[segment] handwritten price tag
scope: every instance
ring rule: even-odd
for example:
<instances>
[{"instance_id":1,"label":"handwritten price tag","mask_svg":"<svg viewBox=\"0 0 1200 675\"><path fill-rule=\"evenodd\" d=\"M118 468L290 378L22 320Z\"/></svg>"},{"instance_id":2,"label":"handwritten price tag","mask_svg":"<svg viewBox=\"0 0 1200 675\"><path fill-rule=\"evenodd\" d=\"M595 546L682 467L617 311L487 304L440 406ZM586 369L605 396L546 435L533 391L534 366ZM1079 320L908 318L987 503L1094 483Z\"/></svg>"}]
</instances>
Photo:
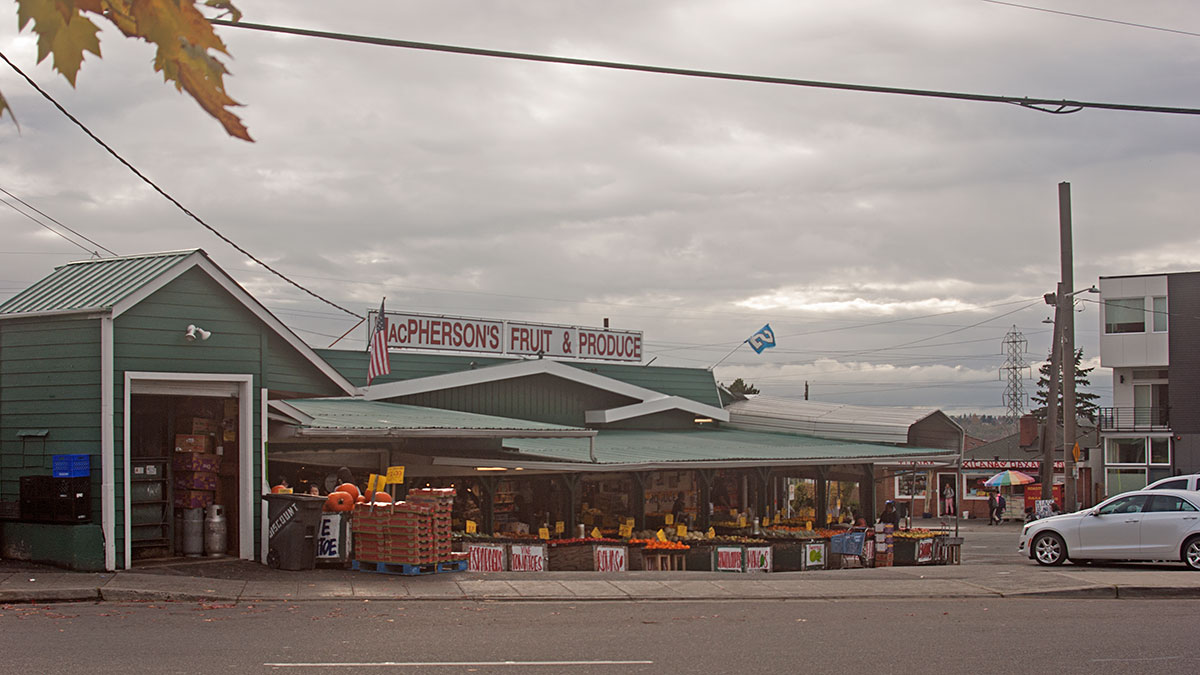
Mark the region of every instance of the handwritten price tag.
<instances>
[{"instance_id":1,"label":"handwritten price tag","mask_svg":"<svg viewBox=\"0 0 1200 675\"><path fill-rule=\"evenodd\" d=\"M565 529L565 525L564 521L556 521L554 530L556 534L560 534L564 533Z\"/></svg>"},{"instance_id":2,"label":"handwritten price tag","mask_svg":"<svg viewBox=\"0 0 1200 675\"><path fill-rule=\"evenodd\" d=\"M540 539L547 540L550 538L549 528L545 527L540 527L538 531L538 535Z\"/></svg>"},{"instance_id":3,"label":"handwritten price tag","mask_svg":"<svg viewBox=\"0 0 1200 675\"><path fill-rule=\"evenodd\" d=\"M477 532L477 523L472 520L467 520L465 523L465 531L469 534L473 534Z\"/></svg>"},{"instance_id":4,"label":"handwritten price tag","mask_svg":"<svg viewBox=\"0 0 1200 675\"><path fill-rule=\"evenodd\" d=\"M664 515L664 521L665 525L670 525L674 524L674 514L668 513Z\"/></svg>"},{"instance_id":5,"label":"handwritten price tag","mask_svg":"<svg viewBox=\"0 0 1200 675\"><path fill-rule=\"evenodd\" d=\"M658 541L662 542L666 542L667 538L663 529L659 529L656 534Z\"/></svg>"},{"instance_id":6,"label":"handwritten price tag","mask_svg":"<svg viewBox=\"0 0 1200 675\"><path fill-rule=\"evenodd\" d=\"M686 537L687 533L687 528L686 524L678 524L676 527L676 533L677 537L681 538Z\"/></svg>"},{"instance_id":7,"label":"handwritten price tag","mask_svg":"<svg viewBox=\"0 0 1200 675\"><path fill-rule=\"evenodd\" d=\"M593 538L601 538L601 533L599 529L594 527L590 532L590 536Z\"/></svg>"}]
</instances>

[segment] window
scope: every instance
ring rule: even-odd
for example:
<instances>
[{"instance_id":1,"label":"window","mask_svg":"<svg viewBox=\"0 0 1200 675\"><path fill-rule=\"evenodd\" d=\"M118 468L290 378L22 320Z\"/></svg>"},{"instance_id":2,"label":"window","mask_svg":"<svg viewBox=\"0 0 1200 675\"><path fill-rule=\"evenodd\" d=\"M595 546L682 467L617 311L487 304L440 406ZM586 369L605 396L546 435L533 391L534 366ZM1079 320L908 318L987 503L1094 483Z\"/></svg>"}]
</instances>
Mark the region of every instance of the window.
<instances>
[{"instance_id":1,"label":"window","mask_svg":"<svg viewBox=\"0 0 1200 675\"><path fill-rule=\"evenodd\" d=\"M1146 464L1146 438L1109 438L1107 442L1107 464Z\"/></svg>"},{"instance_id":2,"label":"window","mask_svg":"<svg viewBox=\"0 0 1200 675\"><path fill-rule=\"evenodd\" d=\"M914 497L923 498L926 496L927 474L923 472L914 473L910 472L900 474L896 476L896 488L895 495L905 497Z\"/></svg>"},{"instance_id":3,"label":"window","mask_svg":"<svg viewBox=\"0 0 1200 675\"><path fill-rule=\"evenodd\" d=\"M1168 328L1167 298L1163 296L1152 297L1153 315L1152 322L1153 332L1166 332Z\"/></svg>"},{"instance_id":4,"label":"window","mask_svg":"<svg viewBox=\"0 0 1200 675\"><path fill-rule=\"evenodd\" d=\"M1159 437L1150 439L1150 464L1169 465L1171 461L1170 444L1170 439Z\"/></svg>"},{"instance_id":5,"label":"window","mask_svg":"<svg viewBox=\"0 0 1200 675\"><path fill-rule=\"evenodd\" d=\"M1151 498L1145 510L1151 512L1178 512L1183 511L1194 512L1198 509L1187 501L1179 497L1167 495L1154 495Z\"/></svg>"},{"instance_id":6,"label":"window","mask_svg":"<svg viewBox=\"0 0 1200 675\"><path fill-rule=\"evenodd\" d=\"M1116 495L1121 493L1144 488L1147 483L1147 473L1145 468L1131 469L1108 468L1106 472L1106 489L1108 495Z\"/></svg>"},{"instance_id":7,"label":"window","mask_svg":"<svg viewBox=\"0 0 1200 675\"><path fill-rule=\"evenodd\" d=\"M1145 304L1143 298L1119 298L1104 301L1105 313L1105 334L1136 333L1145 332Z\"/></svg>"},{"instance_id":8,"label":"window","mask_svg":"<svg viewBox=\"0 0 1200 675\"><path fill-rule=\"evenodd\" d=\"M1142 511L1143 506L1147 499L1147 495L1133 495L1128 497L1120 498L1102 507L1099 512L1101 515L1138 513Z\"/></svg>"},{"instance_id":9,"label":"window","mask_svg":"<svg viewBox=\"0 0 1200 675\"><path fill-rule=\"evenodd\" d=\"M1157 485L1152 489L1187 489L1187 479L1178 479L1169 481Z\"/></svg>"}]
</instances>

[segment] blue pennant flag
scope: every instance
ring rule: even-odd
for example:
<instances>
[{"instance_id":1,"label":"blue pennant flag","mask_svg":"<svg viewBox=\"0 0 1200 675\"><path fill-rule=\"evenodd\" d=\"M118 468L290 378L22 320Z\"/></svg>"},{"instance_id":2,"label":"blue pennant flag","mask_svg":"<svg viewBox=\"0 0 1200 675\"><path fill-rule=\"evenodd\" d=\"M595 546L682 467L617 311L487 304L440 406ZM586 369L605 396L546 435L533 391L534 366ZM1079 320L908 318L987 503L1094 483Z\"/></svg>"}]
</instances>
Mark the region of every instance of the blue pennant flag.
<instances>
[{"instance_id":1,"label":"blue pennant flag","mask_svg":"<svg viewBox=\"0 0 1200 675\"><path fill-rule=\"evenodd\" d=\"M768 323L746 340L755 352L761 354L765 349L775 347L776 343L775 335L769 324Z\"/></svg>"}]
</instances>

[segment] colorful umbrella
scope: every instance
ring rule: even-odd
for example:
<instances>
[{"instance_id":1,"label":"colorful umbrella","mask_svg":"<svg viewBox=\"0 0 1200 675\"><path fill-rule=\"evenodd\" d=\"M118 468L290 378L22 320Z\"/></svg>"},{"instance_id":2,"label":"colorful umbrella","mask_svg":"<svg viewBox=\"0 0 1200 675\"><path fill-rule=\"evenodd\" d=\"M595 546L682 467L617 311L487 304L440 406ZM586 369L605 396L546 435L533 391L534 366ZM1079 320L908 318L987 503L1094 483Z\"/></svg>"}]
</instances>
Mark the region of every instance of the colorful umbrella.
<instances>
[{"instance_id":1,"label":"colorful umbrella","mask_svg":"<svg viewBox=\"0 0 1200 675\"><path fill-rule=\"evenodd\" d=\"M1037 479L1019 471L1010 470L1006 470L995 475L984 482L985 486L991 487L1020 485L1024 485L1037 482Z\"/></svg>"}]
</instances>

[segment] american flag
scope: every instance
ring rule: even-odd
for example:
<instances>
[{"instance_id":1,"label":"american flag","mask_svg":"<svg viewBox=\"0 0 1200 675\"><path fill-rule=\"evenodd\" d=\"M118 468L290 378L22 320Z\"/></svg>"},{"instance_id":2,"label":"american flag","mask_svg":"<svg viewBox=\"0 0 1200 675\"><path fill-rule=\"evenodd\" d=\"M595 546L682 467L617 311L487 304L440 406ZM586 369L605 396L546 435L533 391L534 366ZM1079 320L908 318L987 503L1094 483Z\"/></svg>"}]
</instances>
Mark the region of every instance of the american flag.
<instances>
[{"instance_id":1,"label":"american flag","mask_svg":"<svg viewBox=\"0 0 1200 675\"><path fill-rule=\"evenodd\" d=\"M367 384L370 385L371 381L376 377L390 373L390 366L387 345L388 322L384 310L384 300L381 304L370 338L369 347L369 363L367 375Z\"/></svg>"}]
</instances>

